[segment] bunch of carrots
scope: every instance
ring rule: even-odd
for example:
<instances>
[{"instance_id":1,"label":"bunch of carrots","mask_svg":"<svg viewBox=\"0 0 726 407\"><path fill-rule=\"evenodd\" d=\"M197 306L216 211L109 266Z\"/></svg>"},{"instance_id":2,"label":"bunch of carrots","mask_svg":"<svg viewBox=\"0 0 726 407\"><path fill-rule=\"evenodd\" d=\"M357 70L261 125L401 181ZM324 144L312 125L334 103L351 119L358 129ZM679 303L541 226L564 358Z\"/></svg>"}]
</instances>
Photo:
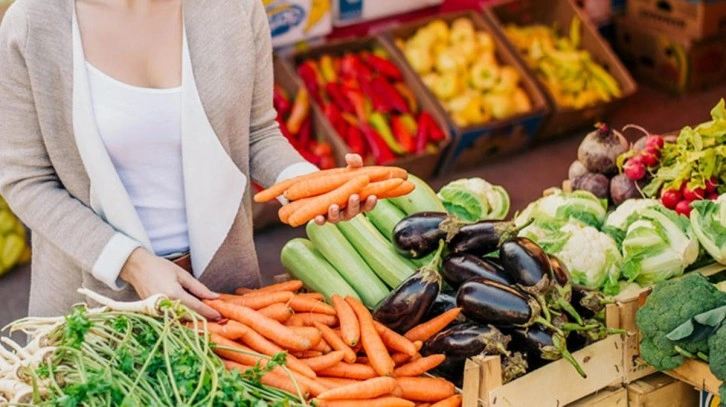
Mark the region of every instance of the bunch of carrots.
<instances>
[{"instance_id":1,"label":"bunch of carrots","mask_svg":"<svg viewBox=\"0 0 726 407\"><path fill-rule=\"evenodd\" d=\"M413 191L415 187L413 183L407 181L408 175L407 171L398 167L384 166L367 166L369 167L352 168L348 167L325 170L297 177L280 182L254 195L255 202L268 202L282 195L290 202L281 207L278 214L281 221L294 227L303 225L317 216L327 214L329 207L334 204L343 209L347 204L351 195L358 194L362 203L370 196L375 196L379 198L392 198L405 195Z\"/></svg>"},{"instance_id":2,"label":"bunch of carrots","mask_svg":"<svg viewBox=\"0 0 726 407\"><path fill-rule=\"evenodd\" d=\"M254 290L238 289L235 295L223 295L218 299L204 301L222 314L226 322L208 324L215 353L223 359L228 369L238 369L243 373L256 367L266 367L270 357L286 352L286 371L278 365L260 378L263 384L308 397L316 407L366 406L371 407L415 407L419 406L452 407L461 405L461 396L455 393L455 385L441 378L422 376L445 360L443 353L422 357L419 353L423 342L441 330L455 319L461 309L454 309L414 328L404 335L400 335L374 320L369 310L359 301L350 297L332 296L330 306L318 293L299 293L303 283L297 279Z\"/></svg>"}]
</instances>

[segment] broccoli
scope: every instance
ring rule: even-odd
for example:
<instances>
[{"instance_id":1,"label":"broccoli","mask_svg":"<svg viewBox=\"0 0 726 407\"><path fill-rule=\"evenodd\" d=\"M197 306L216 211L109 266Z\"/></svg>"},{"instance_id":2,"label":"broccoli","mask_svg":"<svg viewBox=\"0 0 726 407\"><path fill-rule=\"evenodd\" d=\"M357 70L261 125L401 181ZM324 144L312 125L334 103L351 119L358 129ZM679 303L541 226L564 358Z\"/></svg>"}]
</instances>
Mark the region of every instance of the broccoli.
<instances>
[{"instance_id":1,"label":"broccoli","mask_svg":"<svg viewBox=\"0 0 726 407\"><path fill-rule=\"evenodd\" d=\"M726 382L726 324L724 324L708 339L709 349L709 364L711 372L719 379ZM720 397L722 401L722 405L726 405L726 384L722 384L719 389L720 391Z\"/></svg>"},{"instance_id":2,"label":"broccoli","mask_svg":"<svg viewBox=\"0 0 726 407\"><path fill-rule=\"evenodd\" d=\"M684 355L693 355L707 353L708 343L704 340L689 343L684 341L674 342L665 337L673 330L696 315L718 307L726 305L726 293L721 292L704 277L696 272L679 280L670 280L658 283L644 305L638 312L636 316L636 323L642 334L641 349L641 355L645 361L660 370L672 370L684 362Z\"/></svg>"}]
</instances>

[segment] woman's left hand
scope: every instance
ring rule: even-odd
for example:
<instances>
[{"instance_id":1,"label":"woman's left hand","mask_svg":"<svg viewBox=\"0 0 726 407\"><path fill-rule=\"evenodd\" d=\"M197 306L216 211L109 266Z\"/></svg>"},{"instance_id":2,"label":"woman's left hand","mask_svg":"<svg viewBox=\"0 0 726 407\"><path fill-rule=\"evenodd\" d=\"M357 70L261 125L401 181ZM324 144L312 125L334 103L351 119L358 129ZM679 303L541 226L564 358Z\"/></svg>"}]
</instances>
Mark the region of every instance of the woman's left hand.
<instances>
[{"instance_id":1,"label":"woman's left hand","mask_svg":"<svg viewBox=\"0 0 726 407\"><path fill-rule=\"evenodd\" d=\"M375 207L377 200L375 196L368 197L365 202L360 202L360 197L356 194L350 196L346 208L342 210L336 205L331 205L326 216L320 215L315 218L315 222L320 225L324 224L325 222L336 223L343 221L349 220L361 213L369 211ZM356 154L346 154L346 162L349 168L358 168L363 166L363 161L360 155Z\"/></svg>"}]
</instances>

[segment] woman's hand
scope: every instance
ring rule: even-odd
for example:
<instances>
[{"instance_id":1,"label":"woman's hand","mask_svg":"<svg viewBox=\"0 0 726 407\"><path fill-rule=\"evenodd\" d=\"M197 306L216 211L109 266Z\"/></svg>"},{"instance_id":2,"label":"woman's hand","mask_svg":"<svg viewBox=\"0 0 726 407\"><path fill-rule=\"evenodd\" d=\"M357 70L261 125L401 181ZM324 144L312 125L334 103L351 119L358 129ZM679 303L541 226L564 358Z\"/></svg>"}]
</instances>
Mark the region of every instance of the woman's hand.
<instances>
[{"instance_id":1,"label":"woman's hand","mask_svg":"<svg viewBox=\"0 0 726 407\"><path fill-rule=\"evenodd\" d=\"M120 278L133 286L142 300L156 294L163 294L174 300L179 300L186 306L209 320L218 320L222 317L218 312L200 301L200 299L217 299L218 295L210 290L197 280L189 273L169 260L156 256L141 248L138 248L132 252L120 273Z\"/></svg>"},{"instance_id":2,"label":"woman's hand","mask_svg":"<svg viewBox=\"0 0 726 407\"><path fill-rule=\"evenodd\" d=\"M356 194L350 196L348 203L345 209L341 211L338 205L331 205L326 216L319 215L315 218L315 222L320 225L324 224L326 221L332 223L349 220L361 213L369 211L375 207L377 200L375 196L368 197L366 201L361 204L360 197ZM349 168L358 168L363 166L363 161L360 155L356 154L346 154L345 158Z\"/></svg>"}]
</instances>

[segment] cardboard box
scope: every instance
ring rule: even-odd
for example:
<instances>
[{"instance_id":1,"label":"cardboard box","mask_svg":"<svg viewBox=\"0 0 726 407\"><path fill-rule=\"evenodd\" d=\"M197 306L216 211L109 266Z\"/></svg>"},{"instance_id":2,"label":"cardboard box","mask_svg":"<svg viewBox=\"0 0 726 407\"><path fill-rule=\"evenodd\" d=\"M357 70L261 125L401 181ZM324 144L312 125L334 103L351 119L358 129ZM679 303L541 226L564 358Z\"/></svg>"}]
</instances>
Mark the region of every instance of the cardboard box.
<instances>
[{"instance_id":1,"label":"cardboard box","mask_svg":"<svg viewBox=\"0 0 726 407\"><path fill-rule=\"evenodd\" d=\"M657 373L629 384L627 388L629 407L645 407L656 406L687 407L696 406L698 403L698 393L692 386L661 373Z\"/></svg>"},{"instance_id":2,"label":"cardboard box","mask_svg":"<svg viewBox=\"0 0 726 407\"><path fill-rule=\"evenodd\" d=\"M442 156L449 146L452 138L445 118L435 107L434 103L423 91L414 74L402 68L402 61L397 58L392 45L377 36L370 36L351 40L342 40L311 48L307 50L293 54L289 58L289 62L294 66L309 58L318 58L324 54L341 55L347 52L355 52L380 47L388 53L392 62L398 66L403 75L405 84L409 87L418 101L420 108L432 114L439 127L444 131L446 138L439 146L436 152L429 152L401 157L387 164L400 167L425 180L430 178L435 174ZM314 108L320 112L322 125L327 128L326 133L334 135L331 140L339 160L344 160L344 154L349 151L343 139L334 129L332 125L322 113L321 108L315 104Z\"/></svg>"},{"instance_id":3,"label":"cardboard box","mask_svg":"<svg viewBox=\"0 0 726 407\"><path fill-rule=\"evenodd\" d=\"M618 104L636 92L636 85L630 74L598 32L596 28L570 0L543 1L529 0L518 0L491 7L485 11L486 17L492 22L501 38L506 38L502 27L510 22L520 25L542 24L569 27L574 17L582 19L582 48L590 53L593 59L611 74L620 85L622 96L608 103L602 103L581 109L558 106L547 88L541 82L537 81L543 93L547 96L552 112L537 137L538 140L547 140L577 129L591 127L597 120L602 119ZM531 76L537 77L531 68L525 67ZM516 56L521 59L522 64L527 65L517 51Z\"/></svg>"},{"instance_id":4,"label":"cardboard box","mask_svg":"<svg viewBox=\"0 0 726 407\"><path fill-rule=\"evenodd\" d=\"M699 393L699 400L698 407L720 407L720 398L717 396L710 393L706 391L701 390Z\"/></svg>"},{"instance_id":5,"label":"cardboard box","mask_svg":"<svg viewBox=\"0 0 726 407\"><path fill-rule=\"evenodd\" d=\"M704 40L691 40L682 36L663 34L641 26L640 20L633 21L628 18L621 18L616 21L616 47L623 59L631 68L634 75L640 79L677 94L707 89L726 80L726 37L715 38Z\"/></svg>"},{"instance_id":6,"label":"cardboard box","mask_svg":"<svg viewBox=\"0 0 726 407\"><path fill-rule=\"evenodd\" d=\"M333 4L333 26L340 27L355 24L360 22L378 19L393 15L400 14L428 7L435 6L442 4L445 0L412 0L400 1L378 0L332 0Z\"/></svg>"},{"instance_id":7,"label":"cardboard box","mask_svg":"<svg viewBox=\"0 0 726 407\"><path fill-rule=\"evenodd\" d=\"M276 48L290 45L329 34L332 30L332 18L330 0L263 0L268 17L272 38L272 46Z\"/></svg>"},{"instance_id":8,"label":"cardboard box","mask_svg":"<svg viewBox=\"0 0 726 407\"><path fill-rule=\"evenodd\" d=\"M424 19L404 25L389 31L385 37L396 53L397 58L404 62L404 69L417 80L417 85L433 102L439 113L447 118L447 123L454 137L454 143L443 159L438 174L444 174L456 169L461 169L479 165L489 158L520 150L529 146L545 116L550 112L546 98L519 59L515 57L511 49L494 33L492 26L477 14L472 12L455 12ZM396 39L410 38L418 29L435 19L441 19L449 24L456 19L461 17L470 18L477 30L492 33L496 49L496 57L500 64L512 66L519 72L521 77L520 84L529 96L532 106L531 111L504 119L476 125L461 127L455 124L440 101L427 87L409 63L401 50L394 45Z\"/></svg>"},{"instance_id":9,"label":"cardboard box","mask_svg":"<svg viewBox=\"0 0 726 407\"><path fill-rule=\"evenodd\" d=\"M628 407L628 393L625 387L620 386L613 388L609 388L599 391L594 394L567 405L567 407Z\"/></svg>"},{"instance_id":10,"label":"cardboard box","mask_svg":"<svg viewBox=\"0 0 726 407\"><path fill-rule=\"evenodd\" d=\"M662 33L671 35L675 38L682 38L701 39L726 34L726 1L721 0L710 2L695 2L684 0L628 0L626 6L626 16L637 22L642 26L652 28Z\"/></svg>"}]
</instances>

